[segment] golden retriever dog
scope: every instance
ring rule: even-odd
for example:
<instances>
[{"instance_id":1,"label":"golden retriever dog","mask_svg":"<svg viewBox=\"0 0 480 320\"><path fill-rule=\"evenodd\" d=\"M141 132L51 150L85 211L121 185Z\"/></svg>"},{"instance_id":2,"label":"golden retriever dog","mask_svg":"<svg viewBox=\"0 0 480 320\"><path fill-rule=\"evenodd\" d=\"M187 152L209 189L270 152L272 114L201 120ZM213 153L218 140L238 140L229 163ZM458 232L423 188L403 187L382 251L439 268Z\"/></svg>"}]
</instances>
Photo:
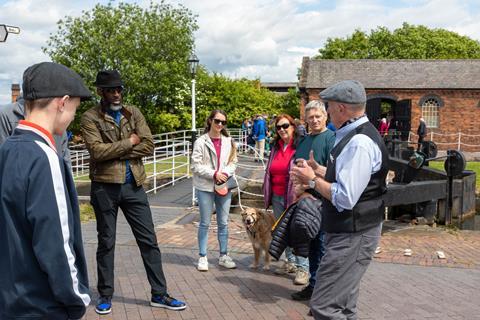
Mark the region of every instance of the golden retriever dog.
<instances>
[{"instance_id":1,"label":"golden retriever dog","mask_svg":"<svg viewBox=\"0 0 480 320\"><path fill-rule=\"evenodd\" d=\"M252 208L248 208L242 212L242 220L249 238L252 244L254 255L254 262L249 266L255 270L259 264L260 255L263 250L264 256L264 270L269 270L270 266L270 256L268 252L272 238L271 233L271 229L275 221L274 217L272 213Z\"/></svg>"}]
</instances>

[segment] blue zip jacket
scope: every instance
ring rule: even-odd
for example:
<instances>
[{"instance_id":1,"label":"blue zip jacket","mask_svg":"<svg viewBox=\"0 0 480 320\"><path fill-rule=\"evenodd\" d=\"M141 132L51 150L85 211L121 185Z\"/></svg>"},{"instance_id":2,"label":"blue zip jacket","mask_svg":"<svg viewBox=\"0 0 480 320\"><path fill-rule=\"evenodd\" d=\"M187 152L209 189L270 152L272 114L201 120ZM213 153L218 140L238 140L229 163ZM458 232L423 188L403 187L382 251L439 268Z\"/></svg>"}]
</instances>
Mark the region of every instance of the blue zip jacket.
<instances>
[{"instance_id":1,"label":"blue zip jacket","mask_svg":"<svg viewBox=\"0 0 480 320\"><path fill-rule=\"evenodd\" d=\"M78 201L73 179L68 166L63 158L57 155L51 135L29 123L22 121L0 149L0 302L0 320L19 319L79 319L83 316L90 301L88 290L88 276L81 235Z\"/></svg>"},{"instance_id":2,"label":"blue zip jacket","mask_svg":"<svg viewBox=\"0 0 480 320\"><path fill-rule=\"evenodd\" d=\"M261 141L265 139L266 133L266 122L263 118L261 119L255 119L254 122L252 132L253 138L257 141Z\"/></svg>"}]
</instances>

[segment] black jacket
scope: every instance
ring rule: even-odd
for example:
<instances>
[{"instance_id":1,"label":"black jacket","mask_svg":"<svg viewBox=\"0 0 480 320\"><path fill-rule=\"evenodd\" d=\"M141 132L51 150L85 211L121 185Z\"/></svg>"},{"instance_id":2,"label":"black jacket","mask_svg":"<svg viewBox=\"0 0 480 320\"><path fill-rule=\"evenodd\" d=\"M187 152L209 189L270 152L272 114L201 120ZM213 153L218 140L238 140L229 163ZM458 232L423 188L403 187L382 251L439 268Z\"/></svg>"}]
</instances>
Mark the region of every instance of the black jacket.
<instances>
[{"instance_id":1,"label":"black jacket","mask_svg":"<svg viewBox=\"0 0 480 320\"><path fill-rule=\"evenodd\" d=\"M58 156L52 143L43 132L20 123L12 136L7 139L0 149L0 238L0 319L5 320L19 319L44 320L80 319L84 314L90 301L88 289L87 267L83 248L77 195L72 175L64 158Z\"/></svg>"},{"instance_id":2,"label":"black jacket","mask_svg":"<svg viewBox=\"0 0 480 320\"><path fill-rule=\"evenodd\" d=\"M272 257L278 260L285 249L288 245L288 235L289 223L292 215L295 210L297 203L292 203L286 210L276 223L275 227L272 233L272 240L269 248L269 252Z\"/></svg>"},{"instance_id":3,"label":"black jacket","mask_svg":"<svg viewBox=\"0 0 480 320\"><path fill-rule=\"evenodd\" d=\"M313 198L304 198L299 201L294 203L286 209L285 213L280 218L272 234L272 241L270 245L269 252L271 256L278 260L287 246L292 247L295 255L307 257L309 253L310 243L316 236L320 230L321 224L321 201Z\"/></svg>"},{"instance_id":4,"label":"black jacket","mask_svg":"<svg viewBox=\"0 0 480 320\"><path fill-rule=\"evenodd\" d=\"M295 210L292 216L289 228L288 246L292 247L295 255L304 257L308 257L309 253L310 243L317 235L321 227L321 214L322 202L321 200L308 197L309 198L304 198L299 201Z\"/></svg>"},{"instance_id":5,"label":"black jacket","mask_svg":"<svg viewBox=\"0 0 480 320\"><path fill-rule=\"evenodd\" d=\"M424 121L420 121L419 126L417 130L417 134L422 137L426 136L427 132L426 123Z\"/></svg>"}]
</instances>

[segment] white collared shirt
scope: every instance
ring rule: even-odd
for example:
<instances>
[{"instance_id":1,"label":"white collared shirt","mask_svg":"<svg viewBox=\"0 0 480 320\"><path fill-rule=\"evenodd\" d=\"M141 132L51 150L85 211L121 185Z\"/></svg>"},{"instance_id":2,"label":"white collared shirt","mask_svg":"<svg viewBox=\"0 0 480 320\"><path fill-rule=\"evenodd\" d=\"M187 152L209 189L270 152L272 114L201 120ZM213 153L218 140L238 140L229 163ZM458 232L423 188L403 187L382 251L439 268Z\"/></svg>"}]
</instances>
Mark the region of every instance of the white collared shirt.
<instances>
[{"instance_id":1,"label":"white collared shirt","mask_svg":"<svg viewBox=\"0 0 480 320\"><path fill-rule=\"evenodd\" d=\"M336 207L339 212L346 210L350 210L355 206L368 184L372 174L380 170L382 162L382 154L377 144L370 138L363 134L357 134L349 141L337 158L335 172L336 182L331 185L332 204ZM335 146L350 132L362 124L370 120L365 116L350 124L336 131L336 135Z\"/></svg>"}]
</instances>

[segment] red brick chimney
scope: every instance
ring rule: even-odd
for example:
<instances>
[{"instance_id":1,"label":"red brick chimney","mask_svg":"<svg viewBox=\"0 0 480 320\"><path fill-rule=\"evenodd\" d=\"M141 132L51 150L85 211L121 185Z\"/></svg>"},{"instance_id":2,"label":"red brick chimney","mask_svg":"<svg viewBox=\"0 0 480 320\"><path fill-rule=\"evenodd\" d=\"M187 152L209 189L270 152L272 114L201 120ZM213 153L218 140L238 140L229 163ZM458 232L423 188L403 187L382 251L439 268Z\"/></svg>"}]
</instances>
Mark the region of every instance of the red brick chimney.
<instances>
[{"instance_id":1,"label":"red brick chimney","mask_svg":"<svg viewBox=\"0 0 480 320\"><path fill-rule=\"evenodd\" d=\"M20 85L18 84L12 84L11 89L12 99L12 103L17 101L17 99L20 93Z\"/></svg>"}]
</instances>

